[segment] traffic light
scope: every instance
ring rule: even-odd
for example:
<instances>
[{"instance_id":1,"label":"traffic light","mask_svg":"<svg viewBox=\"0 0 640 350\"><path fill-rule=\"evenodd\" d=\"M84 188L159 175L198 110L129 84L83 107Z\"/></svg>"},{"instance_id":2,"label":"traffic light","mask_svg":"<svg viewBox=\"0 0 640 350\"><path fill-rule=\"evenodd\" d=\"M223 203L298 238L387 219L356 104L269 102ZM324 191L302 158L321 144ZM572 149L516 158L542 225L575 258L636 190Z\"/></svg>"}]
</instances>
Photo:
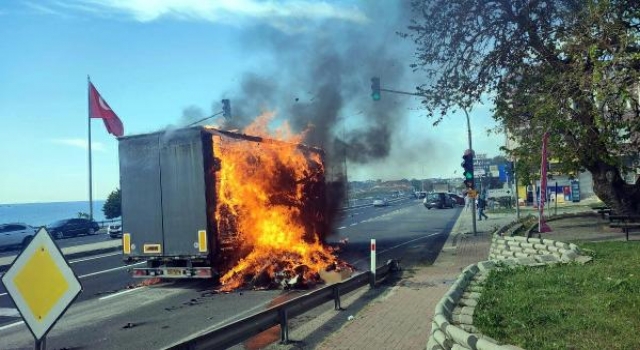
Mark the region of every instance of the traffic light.
<instances>
[{"instance_id":1,"label":"traffic light","mask_svg":"<svg viewBox=\"0 0 640 350\"><path fill-rule=\"evenodd\" d=\"M229 119L231 118L231 111L230 100L228 99L222 99L223 108L222 109L224 118Z\"/></svg>"},{"instance_id":2,"label":"traffic light","mask_svg":"<svg viewBox=\"0 0 640 350\"><path fill-rule=\"evenodd\" d=\"M474 177L473 154L473 150L466 150L463 156L463 161L461 164L464 170L463 169L464 184L467 189L474 189Z\"/></svg>"},{"instance_id":3,"label":"traffic light","mask_svg":"<svg viewBox=\"0 0 640 350\"><path fill-rule=\"evenodd\" d=\"M371 96L374 101L377 101L381 99L380 77L372 77L371 80L371 90L372 88Z\"/></svg>"}]
</instances>

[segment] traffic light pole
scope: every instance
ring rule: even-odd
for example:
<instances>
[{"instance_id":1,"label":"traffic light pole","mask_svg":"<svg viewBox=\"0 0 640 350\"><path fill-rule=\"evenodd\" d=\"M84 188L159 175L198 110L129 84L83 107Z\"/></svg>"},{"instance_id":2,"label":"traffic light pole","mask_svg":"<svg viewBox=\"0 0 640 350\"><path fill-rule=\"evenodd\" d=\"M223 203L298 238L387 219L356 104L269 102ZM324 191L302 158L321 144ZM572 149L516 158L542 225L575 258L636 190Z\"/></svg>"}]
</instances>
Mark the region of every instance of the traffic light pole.
<instances>
[{"instance_id":1,"label":"traffic light pole","mask_svg":"<svg viewBox=\"0 0 640 350\"><path fill-rule=\"evenodd\" d=\"M402 91L390 89L380 88L379 90L381 91L394 93L398 94L402 94L416 96L424 96L424 95L416 93L413 93Z\"/></svg>"},{"instance_id":2,"label":"traffic light pole","mask_svg":"<svg viewBox=\"0 0 640 350\"><path fill-rule=\"evenodd\" d=\"M466 107L462 107L462 109L466 115L468 132L468 147L473 153L472 142L472 137L470 123L470 118L468 113L466 109ZM472 213L472 224L473 234L477 236L476 214L476 203L475 199L472 199L471 203ZM477 193L476 196L478 195Z\"/></svg>"},{"instance_id":3,"label":"traffic light pole","mask_svg":"<svg viewBox=\"0 0 640 350\"><path fill-rule=\"evenodd\" d=\"M396 90L390 89L381 88L380 83L380 77L372 77L371 81L372 95L371 95L374 101L380 100L381 96L380 91L415 96L425 96L418 93L414 93ZM470 123L470 118L465 106L461 106L466 116L468 132L468 146L473 153L472 142L471 130ZM473 234L477 236L476 215L476 209L475 198L472 202L472 220Z\"/></svg>"}]
</instances>

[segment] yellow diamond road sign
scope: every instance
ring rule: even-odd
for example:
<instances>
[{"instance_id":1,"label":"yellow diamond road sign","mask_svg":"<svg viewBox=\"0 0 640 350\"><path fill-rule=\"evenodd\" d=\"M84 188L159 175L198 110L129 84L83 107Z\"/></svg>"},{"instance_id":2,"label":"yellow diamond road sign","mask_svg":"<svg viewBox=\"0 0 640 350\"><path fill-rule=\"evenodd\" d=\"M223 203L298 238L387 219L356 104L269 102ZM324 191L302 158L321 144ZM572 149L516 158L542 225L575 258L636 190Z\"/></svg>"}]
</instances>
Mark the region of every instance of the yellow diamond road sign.
<instances>
[{"instance_id":1,"label":"yellow diamond road sign","mask_svg":"<svg viewBox=\"0 0 640 350\"><path fill-rule=\"evenodd\" d=\"M20 254L2 277L2 282L23 318L25 322L37 340L42 339L82 290L79 280L70 267L62 253L45 229L41 228L30 243Z\"/></svg>"}]
</instances>

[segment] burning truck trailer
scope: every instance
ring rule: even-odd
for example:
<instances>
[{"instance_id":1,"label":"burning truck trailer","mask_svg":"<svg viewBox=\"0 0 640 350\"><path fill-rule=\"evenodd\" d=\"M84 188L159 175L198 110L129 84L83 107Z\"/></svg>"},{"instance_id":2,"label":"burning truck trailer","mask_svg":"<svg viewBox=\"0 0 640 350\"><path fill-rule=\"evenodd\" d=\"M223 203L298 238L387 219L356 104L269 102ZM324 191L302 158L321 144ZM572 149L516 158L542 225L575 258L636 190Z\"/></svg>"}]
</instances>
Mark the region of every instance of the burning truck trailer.
<instances>
[{"instance_id":1,"label":"burning truck trailer","mask_svg":"<svg viewBox=\"0 0 640 350\"><path fill-rule=\"evenodd\" d=\"M123 251L125 263L146 262L146 266L131 269L133 276L140 278L206 278L219 277L224 288L231 289L246 286L270 288L284 280L319 281L318 272L339 265L332 249L324 244L324 236L330 232L324 173L324 154L321 149L300 144L301 137L284 141L238 133L199 126L160 132L130 136L119 138L120 180L122 199Z\"/></svg>"}]
</instances>

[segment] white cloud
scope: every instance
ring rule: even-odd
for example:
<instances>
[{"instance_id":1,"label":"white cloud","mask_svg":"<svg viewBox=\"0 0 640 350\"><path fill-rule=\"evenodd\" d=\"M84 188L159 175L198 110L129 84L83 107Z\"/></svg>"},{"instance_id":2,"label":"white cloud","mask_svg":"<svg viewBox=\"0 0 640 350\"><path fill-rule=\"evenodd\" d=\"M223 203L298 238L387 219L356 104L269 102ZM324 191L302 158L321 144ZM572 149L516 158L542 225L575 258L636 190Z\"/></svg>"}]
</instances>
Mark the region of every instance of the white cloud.
<instances>
[{"instance_id":1,"label":"white cloud","mask_svg":"<svg viewBox=\"0 0 640 350\"><path fill-rule=\"evenodd\" d=\"M25 2L24 4L28 7L34 10L39 13L49 15L53 15L67 18L70 16L69 15L60 10L57 10L50 6L47 6L41 3L29 2Z\"/></svg>"},{"instance_id":2,"label":"white cloud","mask_svg":"<svg viewBox=\"0 0 640 350\"><path fill-rule=\"evenodd\" d=\"M361 10L354 6L341 6L328 3L324 1L304 0L263 1L255 0L73 0L69 2L56 2L58 6L81 11L105 14L125 14L141 22L150 22L164 17L185 20L198 20L236 24L249 19L250 23L263 22L279 29L283 29L283 20L315 20L334 19L358 23L366 23L369 19Z\"/></svg>"},{"instance_id":3,"label":"white cloud","mask_svg":"<svg viewBox=\"0 0 640 350\"><path fill-rule=\"evenodd\" d=\"M86 139L74 138L69 139L55 139L51 140L52 143L70 146L81 148L87 150L88 148L88 143ZM92 142L92 151L104 152L105 150L104 144L99 142Z\"/></svg>"}]
</instances>

